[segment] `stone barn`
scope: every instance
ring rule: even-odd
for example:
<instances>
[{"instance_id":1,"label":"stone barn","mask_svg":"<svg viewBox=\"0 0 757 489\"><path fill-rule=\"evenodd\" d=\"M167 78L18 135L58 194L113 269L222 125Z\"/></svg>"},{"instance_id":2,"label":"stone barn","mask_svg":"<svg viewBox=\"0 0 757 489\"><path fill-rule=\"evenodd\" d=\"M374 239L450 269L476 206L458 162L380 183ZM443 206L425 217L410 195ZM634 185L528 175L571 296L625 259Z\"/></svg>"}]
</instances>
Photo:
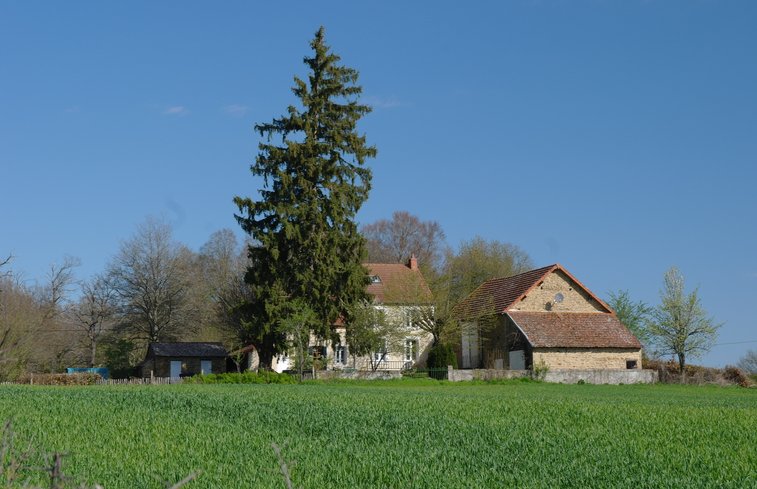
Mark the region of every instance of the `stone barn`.
<instances>
[{"instance_id":1,"label":"stone barn","mask_svg":"<svg viewBox=\"0 0 757 489\"><path fill-rule=\"evenodd\" d=\"M142 377L168 377L175 378L191 376L200 374L221 373L226 372L227 351L220 343L204 342L187 342L159 343L149 343L145 360L141 364Z\"/></svg>"},{"instance_id":2,"label":"stone barn","mask_svg":"<svg viewBox=\"0 0 757 489\"><path fill-rule=\"evenodd\" d=\"M556 264L510 277L487 280L453 309L453 315L461 324L461 341L458 352L458 363L463 368L478 368L522 370L542 366L553 369L599 370L641 369L641 343L618 319L613 310L560 265Z\"/></svg>"}]
</instances>

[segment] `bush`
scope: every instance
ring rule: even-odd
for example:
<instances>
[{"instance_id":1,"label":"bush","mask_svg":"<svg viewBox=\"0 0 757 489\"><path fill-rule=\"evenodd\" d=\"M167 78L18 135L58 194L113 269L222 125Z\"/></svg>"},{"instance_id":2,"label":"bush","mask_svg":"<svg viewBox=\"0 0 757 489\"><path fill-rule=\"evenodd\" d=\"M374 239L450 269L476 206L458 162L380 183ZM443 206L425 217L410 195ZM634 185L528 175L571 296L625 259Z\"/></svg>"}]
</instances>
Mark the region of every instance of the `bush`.
<instances>
[{"instance_id":1,"label":"bush","mask_svg":"<svg viewBox=\"0 0 757 489\"><path fill-rule=\"evenodd\" d=\"M429 353L427 361L427 368L446 368L451 365L453 368L457 368L457 359L453 347L448 344L437 344L436 346L432 347Z\"/></svg>"},{"instance_id":2,"label":"bush","mask_svg":"<svg viewBox=\"0 0 757 489\"><path fill-rule=\"evenodd\" d=\"M288 374L262 370L259 372L229 373L202 375L198 375L184 379L184 383L205 384L293 384L297 383L296 378Z\"/></svg>"},{"instance_id":3,"label":"bush","mask_svg":"<svg viewBox=\"0 0 757 489\"><path fill-rule=\"evenodd\" d=\"M659 381L663 383L682 383L698 385L708 384L725 386L728 385L738 385L744 387L749 387L752 383L748 375L742 370L732 366L727 366L723 369L706 367L695 365L686 365L685 370L685 376L681 376L678 363L673 360L664 361L662 360L649 360L644 366L645 368L657 370L659 377Z\"/></svg>"},{"instance_id":4,"label":"bush","mask_svg":"<svg viewBox=\"0 0 757 489\"><path fill-rule=\"evenodd\" d=\"M745 372L738 368L733 366L726 366L724 370L723 377L728 381L734 384L736 384L742 387L749 387L751 384L749 377L747 376Z\"/></svg>"},{"instance_id":5,"label":"bush","mask_svg":"<svg viewBox=\"0 0 757 489\"><path fill-rule=\"evenodd\" d=\"M47 385L93 385L103 378L99 374L91 373L61 374L40 374L24 373L17 379L17 383L22 384Z\"/></svg>"}]
</instances>

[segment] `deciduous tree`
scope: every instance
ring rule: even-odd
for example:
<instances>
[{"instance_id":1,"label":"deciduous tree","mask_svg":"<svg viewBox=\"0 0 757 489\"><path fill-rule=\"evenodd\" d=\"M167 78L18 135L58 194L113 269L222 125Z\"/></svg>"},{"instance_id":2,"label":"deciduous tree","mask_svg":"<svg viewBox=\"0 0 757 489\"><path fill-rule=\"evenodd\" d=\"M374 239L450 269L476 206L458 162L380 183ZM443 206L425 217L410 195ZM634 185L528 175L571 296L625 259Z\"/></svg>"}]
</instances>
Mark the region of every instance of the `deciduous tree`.
<instances>
[{"instance_id":1,"label":"deciduous tree","mask_svg":"<svg viewBox=\"0 0 757 489\"><path fill-rule=\"evenodd\" d=\"M289 301L300 300L313 312L318 324L312 332L322 338L327 338L336 319L346 314L350 305L366 297L367 274L361 263L365 253L365 243L355 224L355 216L370 192L371 173L365 162L377 152L357 130L357 122L371 109L357 101L362 89L357 85L358 71L339 64L340 58L325 44L324 31L321 27L311 43L314 55L303 59L309 70L306 80L295 77L293 91L301 106L289 106L286 115L254 127L265 140L259 144L259 153L250 171L265 182L258 199L235 197L239 212L238 221L254 242L249 248L250 263L245 276L252 292L247 314L255 328L255 337L269 339L257 345L262 361L287 346L276 338L282 329L277 313Z\"/></svg>"},{"instance_id":2,"label":"deciduous tree","mask_svg":"<svg viewBox=\"0 0 757 489\"><path fill-rule=\"evenodd\" d=\"M361 232L367 239L368 260L376 263L406 263L414 254L426 276L436 272L441 268L446 248L444 232L437 221L424 221L406 211L394 211L391 220L383 219L361 227Z\"/></svg>"},{"instance_id":3,"label":"deciduous tree","mask_svg":"<svg viewBox=\"0 0 757 489\"><path fill-rule=\"evenodd\" d=\"M648 326L650 334L659 354L664 355L671 354L677 356L681 375L685 372L686 363L688 358L700 356L709 351L717 338L717 331L721 325L716 323L706 312L701 304L697 288L689 294L685 294L685 285L683 275L676 267L672 267L665 273L660 305L653 310Z\"/></svg>"},{"instance_id":4,"label":"deciduous tree","mask_svg":"<svg viewBox=\"0 0 757 489\"><path fill-rule=\"evenodd\" d=\"M363 301L353 305L350 312L351 321L346 329L346 340L349 347L349 353L353 358L353 363L359 358L364 357L369 359L369 364L372 371L377 370L390 351L399 351L403 348L404 330L400 318L392 317L382 309L375 307L370 301Z\"/></svg>"},{"instance_id":5,"label":"deciduous tree","mask_svg":"<svg viewBox=\"0 0 757 489\"><path fill-rule=\"evenodd\" d=\"M88 363L90 367L95 367L97 362L97 349L100 340L108 328L112 328L116 310L115 299L115 292L110 282L103 276L95 276L91 280L80 283L80 294L79 302L71 307L69 313L71 320L71 324L82 332L84 345L88 355Z\"/></svg>"},{"instance_id":6,"label":"deciduous tree","mask_svg":"<svg viewBox=\"0 0 757 489\"><path fill-rule=\"evenodd\" d=\"M647 327L653 308L642 301L633 301L630 296L628 290L620 290L616 292L610 292L608 303L615 312L619 321L629 329L639 340L646 349L650 344L650 335Z\"/></svg>"},{"instance_id":7,"label":"deciduous tree","mask_svg":"<svg viewBox=\"0 0 757 489\"><path fill-rule=\"evenodd\" d=\"M114 289L118 306L119 326L128 337L146 342L177 340L195 325L195 309L188 297L190 287L192 252L173 240L171 227L167 223L151 218L139 226L134 237L122 243L119 251L109 267L108 278Z\"/></svg>"},{"instance_id":8,"label":"deciduous tree","mask_svg":"<svg viewBox=\"0 0 757 489\"><path fill-rule=\"evenodd\" d=\"M757 350L750 350L738 361L737 367L751 374L757 374Z\"/></svg>"}]
</instances>

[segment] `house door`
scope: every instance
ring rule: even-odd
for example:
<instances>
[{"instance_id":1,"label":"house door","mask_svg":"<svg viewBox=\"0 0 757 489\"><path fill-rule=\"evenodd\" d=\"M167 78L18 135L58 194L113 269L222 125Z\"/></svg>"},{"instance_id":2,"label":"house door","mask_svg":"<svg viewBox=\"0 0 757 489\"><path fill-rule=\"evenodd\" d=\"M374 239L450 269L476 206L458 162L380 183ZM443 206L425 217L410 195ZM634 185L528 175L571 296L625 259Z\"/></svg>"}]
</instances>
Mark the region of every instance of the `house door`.
<instances>
[{"instance_id":1,"label":"house door","mask_svg":"<svg viewBox=\"0 0 757 489\"><path fill-rule=\"evenodd\" d=\"M201 374L203 375L207 375L212 373L212 361L208 360L201 360Z\"/></svg>"},{"instance_id":2,"label":"house door","mask_svg":"<svg viewBox=\"0 0 757 489\"><path fill-rule=\"evenodd\" d=\"M170 377L173 378L179 378L181 374L182 368L182 361L178 360L171 360L170 363Z\"/></svg>"}]
</instances>

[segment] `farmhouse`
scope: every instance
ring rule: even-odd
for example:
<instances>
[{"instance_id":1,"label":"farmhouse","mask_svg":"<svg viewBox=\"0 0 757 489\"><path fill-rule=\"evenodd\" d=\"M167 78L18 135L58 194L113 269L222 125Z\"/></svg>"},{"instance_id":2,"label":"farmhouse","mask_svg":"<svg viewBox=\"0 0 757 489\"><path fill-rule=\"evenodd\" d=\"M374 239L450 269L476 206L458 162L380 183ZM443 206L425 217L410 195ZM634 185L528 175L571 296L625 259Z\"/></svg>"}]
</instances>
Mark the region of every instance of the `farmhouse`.
<instances>
[{"instance_id":1,"label":"farmhouse","mask_svg":"<svg viewBox=\"0 0 757 489\"><path fill-rule=\"evenodd\" d=\"M220 343L206 342L186 342L164 343L153 342L149 344L145 360L140 365L143 379L151 376L176 378L200 374L221 373L226 372L227 351Z\"/></svg>"},{"instance_id":2,"label":"farmhouse","mask_svg":"<svg viewBox=\"0 0 757 489\"><path fill-rule=\"evenodd\" d=\"M335 346L311 339L309 354L325 360L325 367L332 369L346 369L400 370L424 364L433 339L431 334L418 327L419 321L433 321L432 294L421 272L416 257L412 256L407 263L364 263L371 279L366 291L373 297L373 306L383 311L387 319L398 326L398 337L367 357L352 358L346 339L346 332L349 325L340 321L333 327L340 340ZM291 356L279 356L274 362L274 370L281 372L292 367Z\"/></svg>"},{"instance_id":3,"label":"farmhouse","mask_svg":"<svg viewBox=\"0 0 757 489\"><path fill-rule=\"evenodd\" d=\"M554 369L608 369L641 369L641 343L618 319L612 309L558 263L507 278L497 278L486 281L454 308L453 315L461 324L461 342L458 354L458 361L462 368L477 368L521 370L544 366Z\"/></svg>"}]
</instances>

